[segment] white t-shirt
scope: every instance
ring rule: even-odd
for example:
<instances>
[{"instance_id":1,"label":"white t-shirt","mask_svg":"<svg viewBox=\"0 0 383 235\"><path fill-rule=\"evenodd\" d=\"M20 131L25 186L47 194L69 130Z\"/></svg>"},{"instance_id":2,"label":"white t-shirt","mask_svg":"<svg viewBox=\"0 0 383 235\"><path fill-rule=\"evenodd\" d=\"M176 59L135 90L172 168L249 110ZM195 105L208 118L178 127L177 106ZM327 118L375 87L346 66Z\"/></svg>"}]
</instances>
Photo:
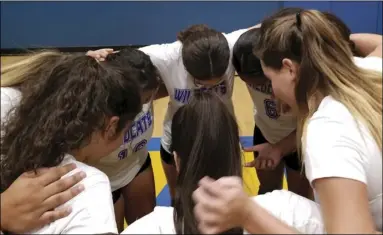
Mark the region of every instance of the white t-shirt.
<instances>
[{"instance_id":1,"label":"white t-shirt","mask_svg":"<svg viewBox=\"0 0 383 235\"><path fill-rule=\"evenodd\" d=\"M169 44L153 45L141 48L140 50L149 55L153 64L157 67L169 94L169 100L167 112L164 121L164 131L161 140L161 146L170 153L171 137L171 124L173 116L180 107L187 103L192 95L193 90L197 89L194 83L194 81L187 72L183 64L181 55L182 45L181 41L177 41ZM235 70L231 62L231 56L230 57L229 64L225 74L225 79L222 83L212 89L215 91L221 96L223 101L234 114L233 104L231 99L233 90ZM248 29L242 29L225 35L229 45L231 55L232 55L232 49L239 36Z\"/></svg>"},{"instance_id":2,"label":"white t-shirt","mask_svg":"<svg viewBox=\"0 0 383 235\"><path fill-rule=\"evenodd\" d=\"M296 116L291 114L292 113L280 114L277 110L277 106L275 101L272 97L272 88L271 83L270 83L255 87L253 86L247 85L248 90L254 105L254 117L256 125L261 131L266 140L270 143L274 144L280 141L286 137L291 133L296 130L296 126L297 122Z\"/></svg>"},{"instance_id":3,"label":"white t-shirt","mask_svg":"<svg viewBox=\"0 0 383 235\"><path fill-rule=\"evenodd\" d=\"M370 210L378 230L382 232L382 153L369 131L363 124L359 122L359 129L356 121L348 109L341 103L327 95L322 101L318 109L310 119L307 127L306 146L304 151L306 176L311 183L317 179L329 177L340 177L359 181L367 185L368 195L370 206ZM355 63L360 67L382 71L382 59L372 57L363 59L359 58L355 59Z\"/></svg>"},{"instance_id":4,"label":"white t-shirt","mask_svg":"<svg viewBox=\"0 0 383 235\"><path fill-rule=\"evenodd\" d=\"M67 154L60 165L64 165L70 163L75 163L77 168L63 177L66 177L75 173L81 170L86 173L87 177L80 182L86 187L84 191L62 206L71 206L72 210L71 214L64 218L58 220L38 230L29 232L27 233L42 234L101 234L112 233L117 234L118 232L115 220L113 204L109 181L107 176L99 170L80 162L76 161L74 157ZM18 89L10 87L1 87L1 122L6 121L10 110L20 102L21 98L21 93Z\"/></svg>"},{"instance_id":5,"label":"white t-shirt","mask_svg":"<svg viewBox=\"0 0 383 235\"><path fill-rule=\"evenodd\" d=\"M17 89L13 87L1 87L1 122L3 123L6 119L8 116L11 109L17 105L18 105L21 100L22 96L21 92Z\"/></svg>"},{"instance_id":6,"label":"white t-shirt","mask_svg":"<svg viewBox=\"0 0 383 235\"><path fill-rule=\"evenodd\" d=\"M314 202L289 191L283 190L276 190L272 192L254 197L253 200L265 209L271 214L286 224L296 229L303 234L322 234L325 232L319 206ZM154 211L129 225L121 234L176 234L173 218L173 207L155 207ZM243 234L248 234L245 230Z\"/></svg>"},{"instance_id":7,"label":"white t-shirt","mask_svg":"<svg viewBox=\"0 0 383 235\"><path fill-rule=\"evenodd\" d=\"M106 173L110 180L112 191L122 188L131 182L137 174L147 159L148 153L147 145L152 137L154 125L153 114L153 107L151 103L143 104L143 109L136 117L130 129L125 133L123 144L117 149L106 157L103 158L98 162L92 165Z\"/></svg>"},{"instance_id":8,"label":"white t-shirt","mask_svg":"<svg viewBox=\"0 0 383 235\"><path fill-rule=\"evenodd\" d=\"M80 162L76 161L74 157L70 155L66 155L63 161L60 165L71 163L75 163L78 168L64 176L65 177L71 175L81 170L86 173L86 178L81 181L85 188L85 190L68 202L58 208L65 206L71 206L72 210L69 216L58 220L38 230L27 233L40 234L107 234L109 233L118 234L117 226L115 219L113 203L109 180L107 176L104 173L97 169Z\"/></svg>"}]
</instances>

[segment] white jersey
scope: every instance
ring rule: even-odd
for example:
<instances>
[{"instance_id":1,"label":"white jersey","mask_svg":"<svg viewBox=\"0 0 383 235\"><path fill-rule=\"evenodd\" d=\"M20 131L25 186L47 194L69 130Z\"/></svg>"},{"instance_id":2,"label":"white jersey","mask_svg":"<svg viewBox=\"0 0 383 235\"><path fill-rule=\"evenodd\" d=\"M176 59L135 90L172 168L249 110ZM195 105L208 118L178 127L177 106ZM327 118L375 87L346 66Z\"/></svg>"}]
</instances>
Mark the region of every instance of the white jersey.
<instances>
[{"instance_id":1,"label":"white jersey","mask_svg":"<svg viewBox=\"0 0 383 235\"><path fill-rule=\"evenodd\" d=\"M370 211L378 231L382 231L382 153L373 137L363 123L357 122L345 105L330 96L326 96L321 102L317 110L310 119L307 128L307 133L304 152L306 176L311 184L316 179L332 177L337 177L355 180L364 183L367 188ZM382 59L375 57L368 57L366 58L355 58L355 63L362 68L370 69L382 72ZM317 200L318 204L321 201Z\"/></svg>"},{"instance_id":2,"label":"white jersey","mask_svg":"<svg viewBox=\"0 0 383 235\"><path fill-rule=\"evenodd\" d=\"M296 126L297 122L296 116L290 113L282 114L277 111L277 106L275 101L272 97L272 89L271 82L263 85L254 87L253 86L247 85L248 90L254 105L254 117L256 125L261 131L266 140L270 143L274 144L280 141L291 133L296 130Z\"/></svg>"},{"instance_id":3,"label":"white jersey","mask_svg":"<svg viewBox=\"0 0 383 235\"><path fill-rule=\"evenodd\" d=\"M1 122L3 123L7 118L11 109L18 105L21 100L22 96L21 92L17 88L11 87L1 87Z\"/></svg>"},{"instance_id":4,"label":"white jersey","mask_svg":"<svg viewBox=\"0 0 383 235\"><path fill-rule=\"evenodd\" d=\"M292 227L304 234L324 234L325 231L323 222L318 204L312 201L286 190L275 190L273 192L253 197L254 202L258 204L279 220ZM173 218L174 207L155 207L154 211L129 225L121 234L176 234ZM248 232L244 230L244 234L248 234Z\"/></svg>"},{"instance_id":5,"label":"white jersey","mask_svg":"<svg viewBox=\"0 0 383 235\"><path fill-rule=\"evenodd\" d=\"M111 190L108 178L104 173L97 169L80 162L76 161L74 157L70 155L66 155L61 165L72 163L76 164L77 168L63 177L66 177L75 173L80 170L86 173L86 177L80 183L84 185L84 191L57 209L68 206L72 207L72 211L68 216L49 224L38 230L28 232L28 234L110 234L108 233L118 234L117 226L115 220L114 210Z\"/></svg>"},{"instance_id":6,"label":"white jersey","mask_svg":"<svg viewBox=\"0 0 383 235\"><path fill-rule=\"evenodd\" d=\"M153 45L141 48L140 50L149 55L153 64L156 66L160 73L169 95L169 100L167 112L164 121L164 132L161 141L161 146L170 153L171 139L171 124L173 116L178 109L185 104L187 104L190 98L193 94L193 90L198 89L195 85L194 81L184 67L181 54L182 44L179 40L170 44ZM223 101L228 107L231 112L234 113L233 105L231 99L233 90L235 70L231 62L231 55L229 64L225 74L225 78L223 82L211 89L220 95ZM241 34L248 29L242 29L225 35L230 48L230 53L232 56L232 49L235 43Z\"/></svg>"},{"instance_id":7,"label":"white jersey","mask_svg":"<svg viewBox=\"0 0 383 235\"><path fill-rule=\"evenodd\" d=\"M77 168L62 177L66 177L80 171L80 170L86 173L86 178L81 181L85 188L85 190L75 197L57 209L68 206L72 207L72 212L66 217L49 224L40 229L33 231L29 231L28 234L105 234L112 233L117 234L118 232L115 220L113 204L109 181L106 175L97 169L75 160L73 156L66 154L60 165L75 163ZM10 87L1 87L1 122L3 123L7 118L10 110L17 105L18 105L21 99L21 93L18 89Z\"/></svg>"},{"instance_id":8,"label":"white jersey","mask_svg":"<svg viewBox=\"0 0 383 235\"><path fill-rule=\"evenodd\" d=\"M130 128L125 134L123 144L117 149L106 157L103 158L98 162L92 165L103 171L103 172L107 174L111 182L112 191L122 188L131 182L137 174L145 162L148 156L148 150L147 146L152 136L154 127L153 112L153 108L152 103L143 104L143 109L136 117Z\"/></svg>"}]
</instances>

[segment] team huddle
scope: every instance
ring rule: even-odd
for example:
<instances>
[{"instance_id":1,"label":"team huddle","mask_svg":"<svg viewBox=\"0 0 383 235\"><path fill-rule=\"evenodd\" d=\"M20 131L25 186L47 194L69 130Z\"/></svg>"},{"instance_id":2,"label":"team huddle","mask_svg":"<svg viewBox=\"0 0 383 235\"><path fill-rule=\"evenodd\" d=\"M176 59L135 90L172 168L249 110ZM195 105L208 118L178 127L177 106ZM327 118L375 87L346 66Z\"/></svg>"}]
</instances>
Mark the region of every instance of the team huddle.
<instances>
[{"instance_id":1,"label":"team huddle","mask_svg":"<svg viewBox=\"0 0 383 235\"><path fill-rule=\"evenodd\" d=\"M136 49L127 47L119 51L108 49L69 54L52 51L35 53L22 60L1 69L1 233L70 234L267 234L382 233L382 36L373 34L353 34L344 22L331 13L295 8L284 8L265 19L258 25L228 33L219 32L205 25L193 25L179 33L176 42L149 46ZM155 115L153 105L154 100L168 96L169 100L161 140L160 153L171 196L171 207L156 206L154 175L148 145L153 133ZM245 82L254 105L247 114L254 116L255 123L252 147L240 142L238 126L234 114L234 104L232 98L235 78ZM242 174L243 167L255 167L260 185L257 197L249 197L243 189ZM254 162L244 162L243 151L254 153ZM281 189L285 169L289 191ZM129 225L124 229L124 219Z\"/></svg>"}]
</instances>

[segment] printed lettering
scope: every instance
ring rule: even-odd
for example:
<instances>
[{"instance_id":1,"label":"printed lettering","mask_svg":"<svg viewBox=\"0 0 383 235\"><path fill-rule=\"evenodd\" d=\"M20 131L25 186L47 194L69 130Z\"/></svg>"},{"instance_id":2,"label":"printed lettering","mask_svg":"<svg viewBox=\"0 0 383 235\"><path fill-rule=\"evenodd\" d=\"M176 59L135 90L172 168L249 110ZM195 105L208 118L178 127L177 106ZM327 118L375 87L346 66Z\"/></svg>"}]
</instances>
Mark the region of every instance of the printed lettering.
<instances>
[{"instance_id":1,"label":"printed lettering","mask_svg":"<svg viewBox=\"0 0 383 235\"><path fill-rule=\"evenodd\" d=\"M277 109L275 101L271 99L265 99L264 102L266 115L270 118L273 119L277 119L280 115L277 111Z\"/></svg>"}]
</instances>

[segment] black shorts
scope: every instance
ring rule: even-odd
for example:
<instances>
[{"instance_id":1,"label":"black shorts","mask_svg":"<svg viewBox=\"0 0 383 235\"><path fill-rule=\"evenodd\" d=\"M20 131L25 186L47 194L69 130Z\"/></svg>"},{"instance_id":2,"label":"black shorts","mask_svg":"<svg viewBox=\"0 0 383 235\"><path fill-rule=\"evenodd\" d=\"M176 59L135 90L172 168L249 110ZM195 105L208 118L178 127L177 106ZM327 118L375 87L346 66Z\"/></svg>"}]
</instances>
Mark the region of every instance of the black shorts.
<instances>
[{"instance_id":1,"label":"black shorts","mask_svg":"<svg viewBox=\"0 0 383 235\"><path fill-rule=\"evenodd\" d=\"M161 144L160 149L160 154L161 158L166 164L175 165L174 158L173 154L170 153L165 150Z\"/></svg>"},{"instance_id":2,"label":"black shorts","mask_svg":"<svg viewBox=\"0 0 383 235\"><path fill-rule=\"evenodd\" d=\"M145 170L151 166L151 160L150 155L148 152L147 158L143 165L139 171L136 175L137 176ZM121 189L122 188L118 189L112 192L113 202L114 203L116 203L119 199L122 193Z\"/></svg>"},{"instance_id":3,"label":"black shorts","mask_svg":"<svg viewBox=\"0 0 383 235\"><path fill-rule=\"evenodd\" d=\"M286 156L282 159L285 163L285 165L294 170L299 171L300 171L302 167L302 163L301 162L299 159L297 152L295 152ZM256 145L266 143L267 141L260 130L256 125L254 129L253 140L253 145ZM257 152L254 152L254 158L258 157L257 156Z\"/></svg>"}]
</instances>

